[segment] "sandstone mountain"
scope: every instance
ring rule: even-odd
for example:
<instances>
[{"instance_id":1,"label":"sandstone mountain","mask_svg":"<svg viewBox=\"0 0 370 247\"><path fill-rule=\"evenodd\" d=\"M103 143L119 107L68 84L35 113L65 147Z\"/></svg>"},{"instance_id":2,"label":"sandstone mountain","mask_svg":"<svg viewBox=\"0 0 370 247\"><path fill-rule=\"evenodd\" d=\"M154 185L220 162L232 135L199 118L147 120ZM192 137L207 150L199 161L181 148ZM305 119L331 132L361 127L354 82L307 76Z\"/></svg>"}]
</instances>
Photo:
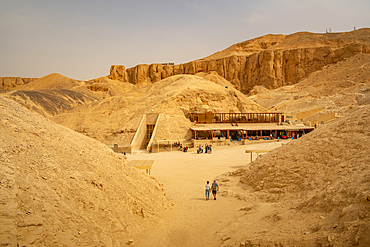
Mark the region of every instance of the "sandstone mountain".
<instances>
[{"instance_id":1,"label":"sandstone mountain","mask_svg":"<svg viewBox=\"0 0 370 247\"><path fill-rule=\"evenodd\" d=\"M304 32L297 33L289 35L267 35L247 41L236 44L224 50L202 59L183 64L173 65L152 64L150 65L142 64L135 67L126 69L121 65L113 65L110 70L109 78L134 84L149 83L153 83L174 75L183 74L195 74L199 72L217 72L217 74L234 84L237 89L244 93L248 92L255 86L264 86L268 89L274 89L283 86L292 85L307 77L310 74L323 68L327 65L336 63L360 53L370 53L370 29L366 28L350 32L342 33L333 33L319 34Z\"/></svg>"},{"instance_id":2,"label":"sandstone mountain","mask_svg":"<svg viewBox=\"0 0 370 247\"><path fill-rule=\"evenodd\" d=\"M190 123L186 118L187 112L196 110L221 112L263 111L285 100L293 100L277 111L294 113L315 108L324 108L322 114L329 112L342 114L351 108L368 102L368 71L370 29L362 29L346 33L313 34L305 32L288 35L268 35L236 44L211 56L185 64L175 65L163 65L159 64L141 65L126 70L123 66L112 65L109 77L102 77L88 81L77 81L55 73L38 79L2 78L1 91L3 95L20 103L26 107L47 117L51 117L55 121L110 145L114 143L125 145L130 143L143 114L164 114L162 128L157 138L170 139L189 139L189 130ZM243 92L258 93L249 99L243 96L238 89Z\"/></svg>"},{"instance_id":3,"label":"sandstone mountain","mask_svg":"<svg viewBox=\"0 0 370 247\"><path fill-rule=\"evenodd\" d=\"M33 80L37 80L39 78L30 78L12 77L0 77L0 89L4 89L9 90L21 85L27 84L33 81Z\"/></svg>"},{"instance_id":4,"label":"sandstone mountain","mask_svg":"<svg viewBox=\"0 0 370 247\"><path fill-rule=\"evenodd\" d=\"M184 74L215 73L229 81L239 90L244 93L248 93L256 86L262 86L268 89L275 89L283 86L292 85L302 80L312 73L320 70L328 65L333 64L360 53L370 53L370 28L365 28L354 31L341 33L327 33L323 34L317 33L301 32L288 35L267 35L235 44L228 48L205 58L178 65L166 64L142 64L127 69L122 65L111 65L109 76L95 79L85 83L90 89L100 91L121 91L112 89L113 84L115 88L123 82L141 86L151 84L174 75ZM0 81L0 89L14 89L21 85L26 85L38 78L2 77Z\"/></svg>"},{"instance_id":5,"label":"sandstone mountain","mask_svg":"<svg viewBox=\"0 0 370 247\"><path fill-rule=\"evenodd\" d=\"M370 246L370 240L370 173L370 146L368 142L370 134L370 105L366 105L336 121L321 127L313 132L268 153L260 157L246 167L230 173L222 178L222 186L230 186L229 190L233 190L237 198L246 201L246 214L228 227L221 231L232 236L227 243L234 247L237 242L249 243L244 246L271 245L292 246L297 245L313 246L312 244L324 246ZM262 214L263 210L272 211L270 215L255 220L259 222L253 229L247 228L248 224L252 218ZM241 234L232 234L236 232Z\"/></svg>"},{"instance_id":6,"label":"sandstone mountain","mask_svg":"<svg viewBox=\"0 0 370 247\"><path fill-rule=\"evenodd\" d=\"M53 73L51 74L43 77L32 81L17 88L17 89L24 90L33 90L52 89L70 89L78 87L81 85L81 82L66 77L57 73Z\"/></svg>"},{"instance_id":7,"label":"sandstone mountain","mask_svg":"<svg viewBox=\"0 0 370 247\"><path fill-rule=\"evenodd\" d=\"M155 179L127 166L126 156L112 152L107 146L114 144L125 145L130 143L143 115L154 116L161 114L157 139L190 139L189 127L193 124L186 118L188 112L251 112L274 111L274 106L284 101L291 100L277 111L294 113L320 107L326 112L340 113L344 116L320 127L309 134L260 157L250 165L221 176L219 180L225 196L234 197L246 205L239 210L245 214L218 230L217 236L223 235L224 246L251 246L264 245L299 246L368 246L370 226L370 180L368 139L370 135L370 66L370 29L363 29L346 33L269 35L236 44L225 50L202 59L179 65L140 65L125 70L124 66L112 65L110 75L87 81L77 81L55 73L41 78L0 78L0 182L1 218L0 245L21 246L41 245L92 246L124 246L132 233L142 230L144 226L153 227L169 204L165 198L163 188ZM236 163L232 167L241 167L244 163ZM174 238L182 234L170 232ZM254 222L252 230L249 222Z\"/></svg>"},{"instance_id":8,"label":"sandstone mountain","mask_svg":"<svg viewBox=\"0 0 370 247\"><path fill-rule=\"evenodd\" d=\"M143 114L163 114L157 139L190 139L189 129L191 122L187 118L187 113L195 111L229 112L260 112L265 109L252 101L246 96L231 86L225 81L214 75L207 75L203 78L199 76L189 75L177 75L129 92L92 103L69 112L55 116L51 120L92 137L109 145L117 144L122 145L128 145L131 141L141 119Z\"/></svg>"},{"instance_id":9,"label":"sandstone mountain","mask_svg":"<svg viewBox=\"0 0 370 247\"><path fill-rule=\"evenodd\" d=\"M320 114L334 112L342 115L348 111L359 106L370 103L370 54L358 54L335 64L325 66L322 70L313 73L305 79L294 85L281 87L277 89L271 90L264 88L256 87L251 92L256 95L249 97L257 103L268 109L273 109L273 106L278 104L283 101L292 99L293 100L278 109L278 111L289 113L295 113L306 110L318 108L324 109Z\"/></svg>"},{"instance_id":10,"label":"sandstone mountain","mask_svg":"<svg viewBox=\"0 0 370 247\"><path fill-rule=\"evenodd\" d=\"M99 245L110 246L122 246L126 243L131 233L151 222L156 220L161 210L168 207L168 203L164 196L163 188L156 180L133 168L127 166L126 156L114 153L103 144L69 129L58 125L43 117L30 111L16 103L0 96L0 164L0 185L1 217L0 246L95 246Z\"/></svg>"},{"instance_id":11,"label":"sandstone mountain","mask_svg":"<svg viewBox=\"0 0 370 247\"><path fill-rule=\"evenodd\" d=\"M72 90L64 89L42 89L44 90L26 91L21 90L9 92L3 95L19 103L20 103L28 109L37 113L43 116L48 117L62 113L73 109L82 105L90 103L96 101L96 98L90 97L85 94L77 92Z\"/></svg>"},{"instance_id":12,"label":"sandstone mountain","mask_svg":"<svg viewBox=\"0 0 370 247\"><path fill-rule=\"evenodd\" d=\"M66 77L57 73L54 73L41 78L34 78L26 80L25 78L0 78L5 82L0 89L0 93L9 98L13 99L27 108L46 117L50 117L71 110L80 106L88 104L98 100L117 95L135 88L135 86L129 83L123 83L119 81L115 81L105 77L95 79L91 81L77 81ZM25 81L25 83L17 83L20 81Z\"/></svg>"}]
</instances>

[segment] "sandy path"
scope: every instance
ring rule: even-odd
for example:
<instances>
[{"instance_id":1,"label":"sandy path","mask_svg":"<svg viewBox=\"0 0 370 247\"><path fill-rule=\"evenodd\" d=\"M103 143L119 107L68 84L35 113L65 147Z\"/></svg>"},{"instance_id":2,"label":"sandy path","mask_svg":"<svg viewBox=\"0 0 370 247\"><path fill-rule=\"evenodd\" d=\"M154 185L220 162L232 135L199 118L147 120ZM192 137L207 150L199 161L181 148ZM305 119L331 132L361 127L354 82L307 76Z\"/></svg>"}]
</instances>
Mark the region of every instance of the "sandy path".
<instances>
[{"instance_id":1,"label":"sandy path","mask_svg":"<svg viewBox=\"0 0 370 247\"><path fill-rule=\"evenodd\" d=\"M246 204L244 201L238 200L233 197L225 197L218 195L217 200L213 200L211 194L209 202L204 199L205 184L208 179L211 182L219 175L239 168L249 163L249 154L244 153L246 149L258 149L273 148L281 145L280 142L242 146L228 146L214 147L214 152L211 154L198 154L194 152L183 153L178 151L162 153L146 154L128 154L128 160L156 160L151 173L159 182L163 183L167 195L167 199L175 205L166 212L162 221L154 228L145 229L146 234L139 234L133 237L136 246L220 246L222 242L221 238L217 232L234 221L243 214L239 209ZM220 183L220 191L225 190Z\"/></svg>"}]
</instances>

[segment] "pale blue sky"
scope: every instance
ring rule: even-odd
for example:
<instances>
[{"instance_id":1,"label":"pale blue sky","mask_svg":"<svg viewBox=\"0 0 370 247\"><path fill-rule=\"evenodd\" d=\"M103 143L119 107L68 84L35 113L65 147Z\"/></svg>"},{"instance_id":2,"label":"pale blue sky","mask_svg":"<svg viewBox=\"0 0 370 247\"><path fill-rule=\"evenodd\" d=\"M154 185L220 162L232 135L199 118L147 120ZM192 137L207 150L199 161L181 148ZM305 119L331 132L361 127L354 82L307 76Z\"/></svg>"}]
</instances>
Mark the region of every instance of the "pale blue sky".
<instances>
[{"instance_id":1,"label":"pale blue sky","mask_svg":"<svg viewBox=\"0 0 370 247\"><path fill-rule=\"evenodd\" d=\"M323 33L330 26L333 32L351 31L355 27L370 27L370 0L364 0L243 0L192 0L188 1L162 0L135 0L129 1L107 0L0 0L0 76L40 77L56 72L74 79L95 78L109 74L111 64L121 64L127 68L142 64L161 63L165 62L184 63L204 57L226 48L236 43L271 33L278 34L290 34L300 31L319 32Z\"/></svg>"}]
</instances>

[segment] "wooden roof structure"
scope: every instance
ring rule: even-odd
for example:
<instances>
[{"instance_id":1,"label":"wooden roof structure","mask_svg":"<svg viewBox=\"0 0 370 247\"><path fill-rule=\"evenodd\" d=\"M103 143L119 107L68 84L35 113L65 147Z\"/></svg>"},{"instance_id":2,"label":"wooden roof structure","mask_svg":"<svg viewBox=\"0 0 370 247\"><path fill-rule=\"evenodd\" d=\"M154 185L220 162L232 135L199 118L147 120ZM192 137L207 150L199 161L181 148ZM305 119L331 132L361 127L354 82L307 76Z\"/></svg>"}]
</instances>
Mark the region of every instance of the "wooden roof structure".
<instances>
[{"instance_id":1,"label":"wooden roof structure","mask_svg":"<svg viewBox=\"0 0 370 247\"><path fill-rule=\"evenodd\" d=\"M131 160L130 162L129 160L128 166L134 167L138 169L145 169L147 174L150 175L150 171L155 161L153 160Z\"/></svg>"},{"instance_id":2,"label":"wooden roof structure","mask_svg":"<svg viewBox=\"0 0 370 247\"><path fill-rule=\"evenodd\" d=\"M287 124L265 123L243 123L235 124L231 125L230 123L228 124L224 123L222 124L199 124L192 127L191 126L191 130L196 131L209 131L230 130L244 130L248 131L263 130L278 130L293 131L297 130L314 129L314 127L309 127L302 124L297 124L293 125Z\"/></svg>"},{"instance_id":3,"label":"wooden roof structure","mask_svg":"<svg viewBox=\"0 0 370 247\"><path fill-rule=\"evenodd\" d=\"M282 113L270 113L272 112L264 113L214 113L210 112L206 113L190 112L192 113L188 113L187 117L193 122L208 124L215 123L278 123L281 121Z\"/></svg>"}]
</instances>

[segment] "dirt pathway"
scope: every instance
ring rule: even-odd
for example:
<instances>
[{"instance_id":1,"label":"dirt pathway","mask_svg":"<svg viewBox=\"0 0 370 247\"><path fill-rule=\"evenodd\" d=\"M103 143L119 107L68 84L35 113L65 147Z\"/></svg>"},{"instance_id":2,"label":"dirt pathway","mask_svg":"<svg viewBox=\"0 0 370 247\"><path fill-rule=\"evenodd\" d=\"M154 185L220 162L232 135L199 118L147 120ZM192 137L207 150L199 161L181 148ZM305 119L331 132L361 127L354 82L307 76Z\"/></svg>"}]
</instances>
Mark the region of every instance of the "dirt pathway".
<instances>
[{"instance_id":1,"label":"dirt pathway","mask_svg":"<svg viewBox=\"0 0 370 247\"><path fill-rule=\"evenodd\" d=\"M239 209L246 203L233 197L217 196L217 200L212 200L212 194L207 202L204 195L206 180L211 182L219 175L239 168L249 163L249 154L245 154L246 148L257 148L255 149L273 148L281 145L278 143L268 143L270 144L239 146L230 146L214 147L214 152L211 154L198 154L194 152L185 153L181 152L172 152L149 154L136 154L128 155L128 160L155 160L151 175L164 185L168 200L175 204L172 208L166 211L162 222L155 226L155 228L146 229L144 234L139 234L133 237L135 242L135 246L220 246L222 243L222 236L218 233L221 229L230 224L243 214ZM222 182L218 181L220 185L220 193L226 189L222 187Z\"/></svg>"}]
</instances>

